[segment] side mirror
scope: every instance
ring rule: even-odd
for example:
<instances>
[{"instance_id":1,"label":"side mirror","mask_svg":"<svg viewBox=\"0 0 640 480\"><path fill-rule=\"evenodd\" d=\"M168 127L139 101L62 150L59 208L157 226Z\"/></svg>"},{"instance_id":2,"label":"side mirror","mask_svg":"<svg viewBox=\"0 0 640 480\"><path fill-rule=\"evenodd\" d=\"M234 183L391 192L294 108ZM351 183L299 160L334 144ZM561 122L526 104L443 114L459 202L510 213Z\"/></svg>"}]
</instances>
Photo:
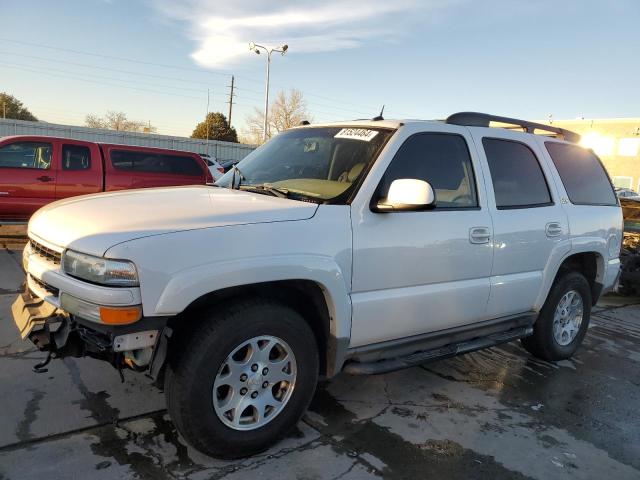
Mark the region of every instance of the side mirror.
<instances>
[{"instance_id":1,"label":"side mirror","mask_svg":"<svg viewBox=\"0 0 640 480\"><path fill-rule=\"evenodd\" d=\"M434 207L436 202L434 190L429 183L425 181L416 179L397 179L392 182L386 198L380 200L375 206L373 210L377 212L408 211L416 211L428 209Z\"/></svg>"}]
</instances>

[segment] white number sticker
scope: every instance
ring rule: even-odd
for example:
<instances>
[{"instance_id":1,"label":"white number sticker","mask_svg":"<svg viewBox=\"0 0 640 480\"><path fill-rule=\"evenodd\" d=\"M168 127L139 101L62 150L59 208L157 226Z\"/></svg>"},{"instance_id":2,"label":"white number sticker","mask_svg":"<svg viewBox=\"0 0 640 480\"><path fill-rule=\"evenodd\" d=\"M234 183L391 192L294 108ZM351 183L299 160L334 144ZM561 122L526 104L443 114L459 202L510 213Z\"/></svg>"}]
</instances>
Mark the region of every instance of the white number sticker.
<instances>
[{"instance_id":1,"label":"white number sticker","mask_svg":"<svg viewBox=\"0 0 640 480\"><path fill-rule=\"evenodd\" d=\"M338 138L359 140L368 142L372 140L378 133L379 131L362 128L342 128L333 138Z\"/></svg>"}]
</instances>

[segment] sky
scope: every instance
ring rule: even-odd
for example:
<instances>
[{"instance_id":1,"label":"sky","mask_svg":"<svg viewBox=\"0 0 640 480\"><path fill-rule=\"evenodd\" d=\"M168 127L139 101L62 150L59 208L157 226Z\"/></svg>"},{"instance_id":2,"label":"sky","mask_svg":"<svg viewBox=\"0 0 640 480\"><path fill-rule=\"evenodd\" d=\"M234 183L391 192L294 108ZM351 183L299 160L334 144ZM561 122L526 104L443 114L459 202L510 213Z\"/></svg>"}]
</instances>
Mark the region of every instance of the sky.
<instances>
[{"instance_id":1,"label":"sky","mask_svg":"<svg viewBox=\"0 0 640 480\"><path fill-rule=\"evenodd\" d=\"M108 110L124 111L131 119L149 121L163 134L188 135L207 112L207 90L210 110L228 113L230 75L235 75L236 94L232 122L239 131L246 130L246 118L257 108L263 109L266 56L249 52L249 41L268 46L290 45L286 55L273 55L271 73L271 95L296 87L303 92L313 120L322 122L374 117L385 104L385 118L443 118L454 112L470 110L531 119L640 117L640 59L640 0L325 0L233 1L195 0L0 0L0 90L17 96L39 119L55 123L82 125L87 114L102 114Z\"/></svg>"}]
</instances>

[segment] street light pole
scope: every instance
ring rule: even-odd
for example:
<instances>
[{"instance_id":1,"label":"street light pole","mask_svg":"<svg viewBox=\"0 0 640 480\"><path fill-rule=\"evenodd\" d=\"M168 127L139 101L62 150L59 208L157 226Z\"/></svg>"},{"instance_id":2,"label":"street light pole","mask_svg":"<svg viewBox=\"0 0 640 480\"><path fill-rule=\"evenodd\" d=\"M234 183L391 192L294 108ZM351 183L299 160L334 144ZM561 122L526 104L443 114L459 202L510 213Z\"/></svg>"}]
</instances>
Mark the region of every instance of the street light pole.
<instances>
[{"instance_id":1,"label":"street light pole","mask_svg":"<svg viewBox=\"0 0 640 480\"><path fill-rule=\"evenodd\" d=\"M268 118L269 98L270 74L270 70L271 56L273 52L277 52L284 56L288 49L288 45L285 44L279 47L273 48L266 47L252 42L249 45L249 49L259 55L261 49L267 53L267 66L266 73L265 96L264 121L263 132L263 139L266 143L269 137L269 122Z\"/></svg>"}]
</instances>

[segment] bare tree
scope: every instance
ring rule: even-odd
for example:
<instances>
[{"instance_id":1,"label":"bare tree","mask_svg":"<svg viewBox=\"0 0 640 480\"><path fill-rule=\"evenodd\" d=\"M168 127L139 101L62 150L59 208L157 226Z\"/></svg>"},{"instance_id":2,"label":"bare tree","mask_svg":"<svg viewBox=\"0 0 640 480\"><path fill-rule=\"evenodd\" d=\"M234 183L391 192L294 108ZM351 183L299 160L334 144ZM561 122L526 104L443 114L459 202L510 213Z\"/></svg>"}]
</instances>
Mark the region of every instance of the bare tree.
<instances>
[{"instance_id":1,"label":"bare tree","mask_svg":"<svg viewBox=\"0 0 640 480\"><path fill-rule=\"evenodd\" d=\"M301 91L296 89L291 89L287 95L284 91L280 91L276 96L275 101L269 106L269 137L287 129L297 125L304 120L312 121L306 102ZM257 144L262 143L262 133L264 122L264 112L256 108L253 115L247 118L247 130L243 132L240 140L244 142Z\"/></svg>"},{"instance_id":2,"label":"bare tree","mask_svg":"<svg viewBox=\"0 0 640 480\"><path fill-rule=\"evenodd\" d=\"M93 128L98 128L122 131L126 131L152 133L156 131L157 129L149 123L143 121L129 120L124 112L107 111L105 115L101 117L94 115L87 115L85 119L86 126Z\"/></svg>"}]
</instances>

